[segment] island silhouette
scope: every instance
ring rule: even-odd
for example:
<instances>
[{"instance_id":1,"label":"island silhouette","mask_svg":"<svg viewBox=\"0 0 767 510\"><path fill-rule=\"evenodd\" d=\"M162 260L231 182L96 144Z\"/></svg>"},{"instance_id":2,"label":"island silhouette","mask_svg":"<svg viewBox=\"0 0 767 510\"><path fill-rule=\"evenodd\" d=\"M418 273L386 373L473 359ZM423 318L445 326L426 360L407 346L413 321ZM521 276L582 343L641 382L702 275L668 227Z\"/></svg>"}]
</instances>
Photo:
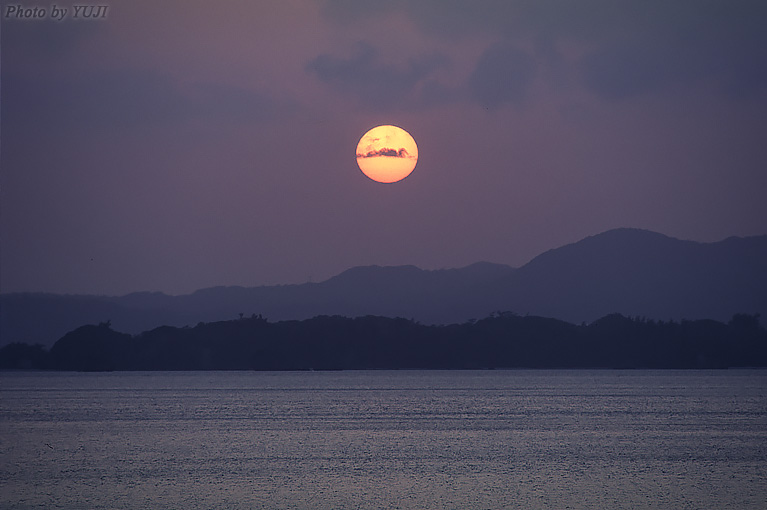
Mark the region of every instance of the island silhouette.
<instances>
[{"instance_id":1,"label":"island silhouette","mask_svg":"<svg viewBox=\"0 0 767 510\"><path fill-rule=\"evenodd\" d=\"M12 344L0 349L0 368L93 371L131 370L337 370L404 369L627 368L664 368L693 369L767 366L767 330L760 325L758 315L736 314L727 324L711 320L668 322L611 314L589 324L576 325L555 319L498 312L483 319L450 325L425 325L405 318L320 316L305 320L272 322L259 316L179 328L164 326L136 335L115 332L108 322L80 327L59 339L48 352L40 345Z\"/></svg>"}]
</instances>

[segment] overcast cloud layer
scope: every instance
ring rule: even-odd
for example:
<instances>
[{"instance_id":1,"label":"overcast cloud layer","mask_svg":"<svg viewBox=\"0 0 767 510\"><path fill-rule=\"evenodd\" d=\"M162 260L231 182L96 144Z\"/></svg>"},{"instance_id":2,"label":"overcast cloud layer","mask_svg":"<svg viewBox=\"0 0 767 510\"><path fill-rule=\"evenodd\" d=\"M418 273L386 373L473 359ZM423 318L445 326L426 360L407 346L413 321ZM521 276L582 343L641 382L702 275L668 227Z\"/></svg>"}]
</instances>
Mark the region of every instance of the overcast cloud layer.
<instances>
[{"instance_id":1,"label":"overcast cloud layer","mask_svg":"<svg viewBox=\"0 0 767 510\"><path fill-rule=\"evenodd\" d=\"M614 227L639 227L698 242L767 233L767 3L762 1L455 1L290 1L280 2L131 1L111 4L106 19L19 19L2 14L2 142L0 184L0 290L119 294L143 290L183 293L214 285L253 285L319 281L355 265L413 264L426 269L463 266L483 260L519 266L541 252ZM414 173L400 183L384 185L368 180L355 165L358 138L378 124L395 124L408 130L418 143L419 161Z\"/></svg>"}]
</instances>

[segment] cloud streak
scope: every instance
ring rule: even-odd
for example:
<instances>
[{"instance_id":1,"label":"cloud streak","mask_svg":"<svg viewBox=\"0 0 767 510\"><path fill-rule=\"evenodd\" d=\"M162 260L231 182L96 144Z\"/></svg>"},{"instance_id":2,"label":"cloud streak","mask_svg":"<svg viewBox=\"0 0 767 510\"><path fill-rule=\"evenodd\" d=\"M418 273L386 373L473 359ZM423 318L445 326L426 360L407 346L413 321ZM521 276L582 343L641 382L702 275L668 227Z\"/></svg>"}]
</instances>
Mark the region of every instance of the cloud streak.
<instances>
[{"instance_id":1,"label":"cloud streak","mask_svg":"<svg viewBox=\"0 0 767 510\"><path fill-rule=\"evenodd\" d=\"M484 52L469 79L468 86L472 98L483 107L489 109L495 109L506 103L520 104L524 99L535 73L535 61L526 53L510 46L501 45L490 48Z\"/></svg>"},{"instance_id":2,"label":"cloud streak","mask_svg":"<svg viewBox=\"0 0 767 510\"><path fill-rule=\"evenodd\" d=\"M14 98L3 111L4 122L8 127L6 133L12 134L19 129L40 134L42 129L59 133L67 130L96 131L106 128L139 129L148 125L175 125L193 120L209 122L240 124L269 122L278 114L288 112L292 107L257 91L212 81L185 86L161 72L138 69L95 69L84 73L65 70L51 75L55 80L40 81L18 72L6 72L3 76L4 92Z\"/></svg>"},{"instance_id":3,"label":"cloud streak","mask_svg":"<svg viewBox=\"0 0 767 510\"><path fill-rule=\"evenodd\" d=\"M429 106L433 103L435 97L440 97L441 88L433 76L436 71L449 65L449 59L443 55L436 54L410 59L400 65L389 65L384 63L377 48L367 42L360 42L352 56L345 57L328 54L321 54L309 61L304 68L307 72L316 76L322 82L339 92L356 98L363 107L383 111Z\"/></svg>"},{"instance_id":4,"label":"cloud streak","mask_svg":"<svg viewBox=\"0 0 767 510\"><path fill-rule=\"evenodd\" d=\"M381 149L365 152L367 153L357 153L357 158L370 158L384 156L384 157L407 158L414 158L408 152L405 148L396 149L388 148L381 148Z\"/></svg>"},{"instance_id":5,"label":"cloud streak","mask_svg":"<svg viewBox=\"0 0 767 510\"><path fill-rule=\"evenodd\" d=\"M476 0L472 2L446 2L439 0L377 2L373 0L326 0L323 12L326 17L342 27L398 12L407 16L422 33L435 39L450 40L493 34L508 44L524 47L524 42L532 40L552 48L571 46L585 48L585 54L574 59L572 71L582 80L582 85L597 97L607 100L629 100L636 97L711 86L728 99L756 98L767 93L767 30L767 3L762 0L742 0L737 2L688 0L666 1L603 0L514 2L502 0ZM489 49L477 62L477 68L469 84L470 96L488 109L520 101L526 89L532 60L501 46Z\"/></svg>"}]
</instances>

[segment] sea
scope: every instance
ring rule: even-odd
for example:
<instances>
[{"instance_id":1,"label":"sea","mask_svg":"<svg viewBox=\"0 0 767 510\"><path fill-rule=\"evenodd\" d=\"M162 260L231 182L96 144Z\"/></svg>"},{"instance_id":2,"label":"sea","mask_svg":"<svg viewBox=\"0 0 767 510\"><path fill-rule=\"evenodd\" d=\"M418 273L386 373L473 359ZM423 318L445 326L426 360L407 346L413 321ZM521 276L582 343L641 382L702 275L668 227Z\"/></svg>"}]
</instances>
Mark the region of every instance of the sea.
<instances>
[{"instance_id":1,"label":"sea","mask_svg":"<svg viewBox=\"0 0 767 510\"><path fill-rule=\"evenodd\" d=\"M0 509L685 509L767 509L767 370L680 371L496 370L490 371L192 372L121 372L106 373L0 372Z\"/></svg>"}]
</instances>

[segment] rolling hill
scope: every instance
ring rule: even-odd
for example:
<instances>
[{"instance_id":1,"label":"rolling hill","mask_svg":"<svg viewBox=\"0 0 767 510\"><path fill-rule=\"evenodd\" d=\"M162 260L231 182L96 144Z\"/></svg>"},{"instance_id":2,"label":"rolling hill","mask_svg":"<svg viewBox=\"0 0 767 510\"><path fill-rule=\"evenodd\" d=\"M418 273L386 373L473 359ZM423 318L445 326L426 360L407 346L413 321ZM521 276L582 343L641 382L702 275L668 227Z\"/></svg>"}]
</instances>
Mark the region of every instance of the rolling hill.
<instances>
[{"instance_id":1,"label":"rolling hill","mask_svg":"<svg viewBox=\"0 0 767 510\"><path fill-rule=\"evenodd\" d=\"M271 320L304 319L319 315L404 317L428 324L458 323L482 318L495 311L507 311L555 318L575 323L590 322L611 313L665 320L702 319L728 320L734 313L767 314L767 235L743 238L732 237L716 243L685 241L638 229L614 229L544 253L519 268L483 262L458 269L423 270L413 266L380 267L374 266L355 267L321 283L252 287L214 287L175 297L159 293L137 293L116 297L20 293L0 295L0 344L19 342L49 346L66 333L82 325L110 321L119 332L136 333L162 325L181 326L259 314Z\"/></svg>"}]
</instances>

